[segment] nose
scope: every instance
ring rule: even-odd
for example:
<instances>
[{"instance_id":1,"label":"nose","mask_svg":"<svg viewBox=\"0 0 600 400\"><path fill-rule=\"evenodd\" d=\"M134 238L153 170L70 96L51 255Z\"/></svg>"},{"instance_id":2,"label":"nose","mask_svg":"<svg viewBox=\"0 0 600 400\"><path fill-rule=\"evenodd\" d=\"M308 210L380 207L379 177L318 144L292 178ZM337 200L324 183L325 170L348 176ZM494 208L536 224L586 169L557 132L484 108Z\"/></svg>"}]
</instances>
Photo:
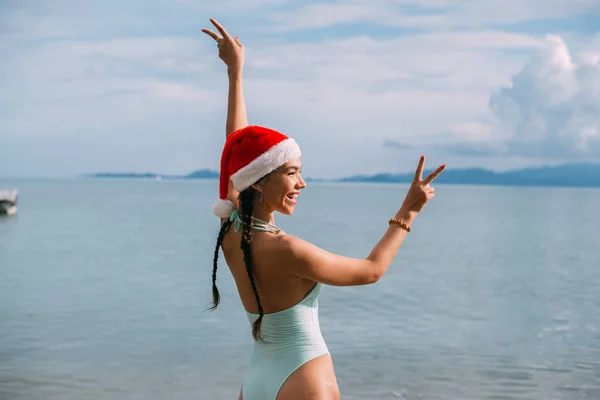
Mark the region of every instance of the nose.
<instances>
[{"instance_id":1,"label":"nose","mask_svg":"<svg viewBox=\"0 0 600 400\"><path fill-rule=\"evenodd\" d=\"M299 179L298 184L299 188L302 189L306 187L306 183L302 177L303 176L299 175Z\"/></svg>"}]
</instances>

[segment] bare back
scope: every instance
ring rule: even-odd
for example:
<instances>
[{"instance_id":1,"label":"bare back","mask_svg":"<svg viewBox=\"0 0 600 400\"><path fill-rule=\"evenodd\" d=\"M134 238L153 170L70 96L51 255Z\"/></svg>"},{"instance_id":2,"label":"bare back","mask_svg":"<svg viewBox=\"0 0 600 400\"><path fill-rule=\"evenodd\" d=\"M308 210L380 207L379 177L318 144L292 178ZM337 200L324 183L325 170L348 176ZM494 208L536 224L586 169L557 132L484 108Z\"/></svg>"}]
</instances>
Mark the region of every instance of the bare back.
<instances>
[{"instance_id":1,"label":"bare back","mask_svg":"<svg viewBox=\"0 0 600 400\"><path fill-rule=\"evenodd\" d=\"M290 268L286 268L286 260L278 256L281 252L274 251L281 243L285 233L281 232L276 234L258 231L253 231L251 249L253 265L253 274L259 295L264 314L266 315L289 309L304 300L315 286L317 282L296 276L290 272ZM339 390L331 356L327 353L311 359L298 366L283 383L277 395L277 400L288 400L292 399L301 400L339 400ZM244 261L244 255L240 245L242 230L236 231L231 227L223 239L222 247L225 259L234 278L243 305L246 311L252 314L258 314L256 297L252 289ZM239 399L243 400L242 392Z\"/></svg>"},{"instance_id":2,"label":"bare back","mask_svg":"<svg viewBox=\"0 0 600 400\"><path fill-rule=\"evenodd\" d=\"M256 283L264 313L268 314L288 309L302 300L316 283L313 281L295 276L286 268L285 260L279 260L273 256L273 249L277 246L285 233L281 232L277 234L258 231L253 231L251 249L253 265L253 275ZM243 306L248 313L258 314L258 309L256 298L251 286L244 260L244 256L240 246L242 232L241 228L237 233L231 226L223 240L223 253L227 264L234 278Z\"/></svg>"}]
</instances>

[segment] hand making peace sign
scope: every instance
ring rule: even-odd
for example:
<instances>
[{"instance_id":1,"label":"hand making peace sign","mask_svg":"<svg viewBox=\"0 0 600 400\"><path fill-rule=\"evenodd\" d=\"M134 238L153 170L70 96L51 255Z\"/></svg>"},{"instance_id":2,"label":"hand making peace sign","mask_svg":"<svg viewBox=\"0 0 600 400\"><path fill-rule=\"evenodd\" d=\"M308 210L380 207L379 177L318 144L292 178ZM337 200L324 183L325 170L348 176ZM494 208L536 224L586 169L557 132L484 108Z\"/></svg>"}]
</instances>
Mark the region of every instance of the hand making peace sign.
<instances>
[{"instance_id":1,"label":"hand making peace sign","mask_svg":"<svg viewBox=\"0 0 600 400\"><path fill-rule=\"evenodd\" d=\"M413 217L423 209L427 202L435 196L435 189L429 185L434 181L445 168L446 164L443 164L430 174L424 179L422 177L424 165L425 157L421 156L413 181L407 193L401 208Z\"/></svg>"},{"instance_id":2,"label":"hand making peace sign","mask_svg":"<svg viewBox=\"0 0 600 400\"><path fill-rule=\"evenodd\" d=\"M208 29L202 29L202 31L214 39L217 43L219 54L219 58L227 65L229 73L238 73L242 71L244 63L244 53L245 55L244 47L239 40L238 37L232 38L225 28L220 23L213 19L210 19L211 22L217 29L220 32L221 36L214 32Z\"/></svg>"}]
</instances>

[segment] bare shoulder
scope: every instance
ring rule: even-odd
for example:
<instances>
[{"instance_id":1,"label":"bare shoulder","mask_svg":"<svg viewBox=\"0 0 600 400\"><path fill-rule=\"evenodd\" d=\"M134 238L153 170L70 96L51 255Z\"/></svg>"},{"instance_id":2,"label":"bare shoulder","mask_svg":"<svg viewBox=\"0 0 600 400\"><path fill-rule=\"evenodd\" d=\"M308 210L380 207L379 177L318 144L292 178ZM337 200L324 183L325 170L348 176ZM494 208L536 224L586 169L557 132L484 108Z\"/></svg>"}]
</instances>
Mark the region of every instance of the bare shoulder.
<instances>
[{"instance_id":1,"label":"bare shoulder","mask_svg":"<svg viewBox=\"0 0 600 400\"><path fill-rule=\"evenodd\" d=\"M280 235L274 236L266 243L265 250L267 250L274 256L282 256L286 257L301 256L308 247L317 247L311 244L311 243L300 238L289 234Z\"/></svg>"},{"instance_id":2,"label":"bare shoulder","mask_svg":"<svg viewBox=\"0 0 600 400\"><path fill-rule=\"evenodd\" d=\"M278 266L284 265L287 272L295 276L330 285L341 286L361 285L375 282L378 278L371 262L365 259L359 259L336 254L323 249L314 244L295 236L286 234L274 237L265 244L264 250L268 252L269 263Z\"/></svg>"},{"instance_id":3,"label":"bare shoulder","mask_svg":"<svg viewBox=\"0 0 600 400\"><path fill-rule=\"evenodd\" d=\"M265 241L264 251L268 252L270 259L277 261L284 261L289 265L299 262L310 260L313 257L325 256L329 255L334 256L333 254L328 252L306 240L300 238L289 234L285 234L272 237L271 240Z\"/></svg>"}]
</instances>

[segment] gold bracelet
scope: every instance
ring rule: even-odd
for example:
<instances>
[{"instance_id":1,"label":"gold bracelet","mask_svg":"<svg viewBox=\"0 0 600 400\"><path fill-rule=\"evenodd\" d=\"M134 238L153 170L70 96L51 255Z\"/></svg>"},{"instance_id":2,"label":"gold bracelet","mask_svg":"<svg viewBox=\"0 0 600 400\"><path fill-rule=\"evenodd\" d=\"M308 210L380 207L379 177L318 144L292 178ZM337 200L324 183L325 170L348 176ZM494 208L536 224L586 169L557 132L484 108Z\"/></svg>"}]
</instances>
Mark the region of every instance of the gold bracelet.
<instances>
[{"instance_id":1,"label":"gold bracelet","mask_svg":"<svg viewBox=\"0 0 600 400\"><path fill-rule=\"evenodd\" d=\"M390 226L393 223L398 224L401 228L406 230L408 232L412 231L411 230L411 228L405 223L396 218L391 218L388 223L389 223Z\"/></svg>"}]
</instances>

